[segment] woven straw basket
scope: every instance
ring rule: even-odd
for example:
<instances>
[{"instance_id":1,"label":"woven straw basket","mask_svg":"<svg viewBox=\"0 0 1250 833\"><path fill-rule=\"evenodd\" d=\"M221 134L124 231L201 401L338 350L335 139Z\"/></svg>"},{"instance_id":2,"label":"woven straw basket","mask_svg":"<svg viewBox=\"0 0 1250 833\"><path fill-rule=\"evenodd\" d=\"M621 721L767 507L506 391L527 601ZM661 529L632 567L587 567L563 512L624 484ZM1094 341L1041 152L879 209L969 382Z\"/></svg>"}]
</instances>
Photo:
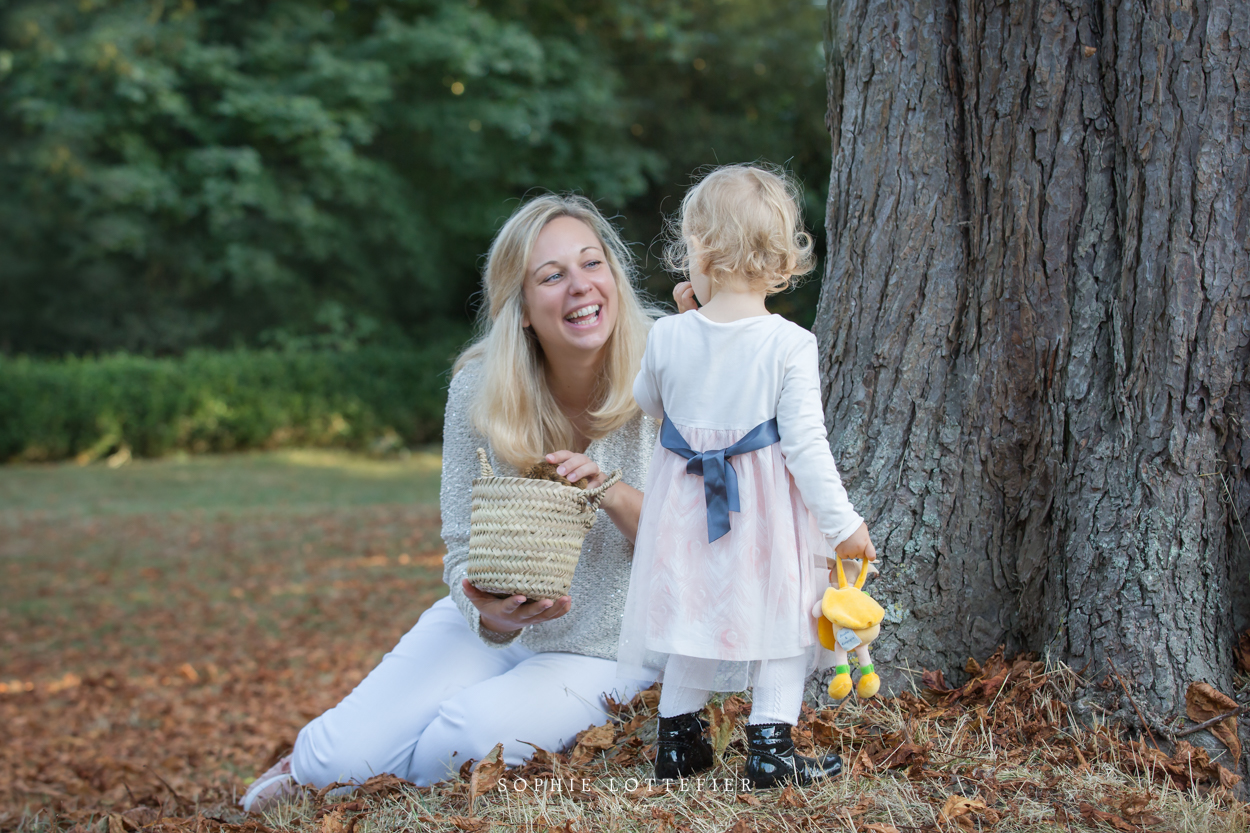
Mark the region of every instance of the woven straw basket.
<instances>
[{"instance_id":1,"label":"woven straw basket","mask_svg":"<svg viewBox=\"0 0 1250 833\"><path fill-rule=\"evenodd\" d=\"M551 481L511 477L495 476L484 449L478 448L482 477L472 480L471 517L467 578L476 587L489 593L525 596L530 599L556 599L568 593L586 532L594 525L597 509L605 491L622 478L618 469L601 486L585 490Z\"/></svg>"}]
</instances>

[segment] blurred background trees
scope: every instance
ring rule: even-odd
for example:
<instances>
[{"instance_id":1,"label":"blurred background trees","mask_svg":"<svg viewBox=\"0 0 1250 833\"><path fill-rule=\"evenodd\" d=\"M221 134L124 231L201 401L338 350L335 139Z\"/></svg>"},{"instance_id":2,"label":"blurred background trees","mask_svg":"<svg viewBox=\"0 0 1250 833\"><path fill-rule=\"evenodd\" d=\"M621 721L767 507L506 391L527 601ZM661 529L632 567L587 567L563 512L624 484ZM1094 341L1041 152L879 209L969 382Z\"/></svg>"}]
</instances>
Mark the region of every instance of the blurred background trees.
<instances>
[{"instance_id":1,"label":"blurred background trees","mask_svg":"<svg viewBox=\"0 0 1250 833\"><path fill-rule=\"evenodd\" d=\"M412 347L463 332L473 313L479 263L497 226L523 196L536 189L577 190L614 212L639 253L647 288L663 299L670 285L649 248L696 167L762 158L788 164L807 184L809 228L822 227L830 150L824 119L823 7L806 0L700 0L678 4L649 0L479 0L354 0L195 3L152 0L34 0L8 4L0 22L0 353L56 356L124 350L160 356L223 347L339 348L367 344ZM814 280L805 293L778 298L779 310L809 325L818 288Z\"/></svg>"}]
</instances>

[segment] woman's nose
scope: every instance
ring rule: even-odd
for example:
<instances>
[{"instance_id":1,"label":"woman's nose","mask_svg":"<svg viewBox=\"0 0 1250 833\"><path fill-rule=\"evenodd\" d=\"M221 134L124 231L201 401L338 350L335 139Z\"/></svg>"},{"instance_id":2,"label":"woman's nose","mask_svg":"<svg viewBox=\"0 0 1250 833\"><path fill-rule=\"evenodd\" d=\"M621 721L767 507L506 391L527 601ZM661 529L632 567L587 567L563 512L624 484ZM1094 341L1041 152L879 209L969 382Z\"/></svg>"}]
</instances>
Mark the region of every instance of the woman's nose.
<instances>
[{"instance_id":1,"label":"woman's nose","mask_svg":"<svg viewBox=\"0 0 1250 833\"><path fill-rule=\"evenodd\" d=\"M592 285L588 277L579 269L575 269L570 271L570 278L568 285L570 293L577 295L584 294L591 289Z\"/></svg>"}]
</instances>

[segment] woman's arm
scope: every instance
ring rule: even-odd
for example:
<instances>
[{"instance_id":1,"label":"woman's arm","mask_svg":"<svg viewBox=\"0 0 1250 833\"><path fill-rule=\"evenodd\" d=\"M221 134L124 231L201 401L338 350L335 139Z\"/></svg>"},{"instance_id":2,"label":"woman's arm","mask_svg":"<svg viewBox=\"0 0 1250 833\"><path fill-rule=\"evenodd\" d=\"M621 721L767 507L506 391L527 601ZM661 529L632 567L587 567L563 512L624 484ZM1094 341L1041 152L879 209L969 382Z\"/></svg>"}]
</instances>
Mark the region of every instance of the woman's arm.
<instances>
[{"instance_id":1,"label":"woman's arm","mask_svg":"<svg viewBox=\"0 0 1250 833\"><path fill-rule=\"evenodd\" d=\"M635 543L643 498L643 493L629 484L619 482L605 492L601 506L615 525L630 543Z\"/></svg>"},{"instance_id":2,"label":"woman's arm","mask_svg":"<svg viewBox=\"0 0 1250 833\"><path fill-rule=\"evenodd\" d=\"M644 493L628 484L619 482L606 491L600 504L614 524L631 543L635 541ZM561 450L547 455L545 460L557 466L557 473L572 482L585 478L589 479L589 489L605 483L607 476L596 463L585 455L565 450Z\"/></svg>"},{"instance_id":3,"label":"woman's arm","mask_svg":"<svg viewBox=\"0 0 1250 833\"><path fill-rule=\"evenodd\" d=\"M569 610L569 599L528 601L523 595L500 599L476 589L467 580L468 546L470 527L472 479L481 472L476 453L477 448L488 448L487 440L472 427L470 413L479 378L477 364L470 364L454 377L450 387L445 415L440 506L442 521L442 536L447 549L444 559L444 578L451 596L475 633L488 644L502 647L511 643L526 625L557 618Z\"/></svg>"}]
</instances>

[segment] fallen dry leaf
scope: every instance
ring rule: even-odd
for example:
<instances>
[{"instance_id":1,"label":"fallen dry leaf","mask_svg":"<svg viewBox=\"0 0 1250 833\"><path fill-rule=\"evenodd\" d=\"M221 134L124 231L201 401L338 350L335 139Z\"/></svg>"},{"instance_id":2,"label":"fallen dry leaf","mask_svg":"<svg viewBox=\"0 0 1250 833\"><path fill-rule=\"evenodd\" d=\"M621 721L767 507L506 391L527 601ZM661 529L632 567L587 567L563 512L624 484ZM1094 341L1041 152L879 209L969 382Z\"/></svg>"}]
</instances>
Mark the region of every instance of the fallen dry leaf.
<instances>
[{"instance_id":1,"label":"fallen dry leaf","mask_svg":"<svg viewBox=\"0 0 1250 833\"><path fill-rule=\"evenodd\" d=\"M144 806L139 806L126 811L120 814L122 822L126 829L131 831L138 830L152 824L161 817L161 812L156 808Z\"/></svg>"},{"instance_id":2,"label":"fallen dry leaf","mask_svg":"<svg viewBox=\"0 0 1250 833\"><path fill-rule=\"evenodd\" d=\"M577 736L576 744L597 749L607 749L613 746L615 738L615 727L610 722L602 725L585 730Z\"/></svg>"},{"instance_id":3,"label":"fallen dry leaf","mask_svg":"<svg viewBox=\"0 0 1250 833\"><path fill-rule=\"evenodd\" d=\"M599 726L586 729L577 735L575 748L569 757L572 764L585 764L592 760L598 752L612 748L615 742L616 730L614 725L610 722Z\"/></svg>"},{"instance_id":4,"label":"fallen dry leaf","mask_svg":"<svg viewBox=\"0 0 1250 833\"><path fill-rule=\"evenodd\" d=\"M500 779L506 771L506 766L503 760L503 743L497 743L483 759L472 768L469 783L469 805L472 812L477 798L496 787Z\"/></svg>"},{"instance_id":5,"label":"fallen dry leaf","mask_svg":"<svg viewBox=\"0 0 1250 833\"><path fill-rule=\"evenodd\" d=\"M490 828L490 824L489 820L460 816L450 816L445 820L466 833L484 833Z\"/></svg>"},{"instance_id":6,"label":"fallen dry leaf","mask_svg":"<svg viewBox=\"0 0 1250 833\"><path fill-rule=\"evenodd\" d=\"M728 697L720 706L710 706L708 710L710 726L711 741L716 754L723 754L730 741L731 735L739 717L747 708L745 702L736 695Z\"/></svg>"},{"instance_id":7,"label":"fallen dry leaf","mask_svg":"<svg viewBox=\"0 0 1250 833\"><path fill-rule=\"evenodd\" d=\"M756 833L756 828L749 823L746 819L740 817L733 825L725 830L725 833Z\"/></svg>"},{"instance_id":8,"label":"fallen dry leaf","mask_svg":"<svg viewBox=\"0 0 1250 833\"><path fill-rule=\"evenodd\" d=\"M550 752L534 744L527 741L519 741L531 747L535 750L528 763L544 766L550 766L556 759L561 757Z\"/></svg>"},{"instance_id":9,"label":"fallen dry leaf","mask_svg":"<svg viewBox=\"0 0 1250 833\"><path fill-rule=\"evenodd\" d=\"M962 795L956 794L948 796L940 813L948 820L953 821L964 815L983 813L987 808L985 802L979 798L968 798Z\"/></svg>"},{"instance_id":10,"label":"fallen dry leaf","mask_svg":"<svg viewBox=\"0 0 1250 833\"><path fill-rule=\"evenodd\" d=\"M1235 662L1237 669L1243 673L1250 673L1250 629L1240 634L1237 645L1234 651Z\"/></svg>"},{"instance_id":11,"label":"fallen dry leaf","mask_svg":"<svg viewBox=\"0 0 1250 833\"><path fill-rule=\"evenodd\" d=\"M1100 810L1087 803L1082 803L1079 808L1082 817L1089 823L1099 822L1109 825L1115 829L1124 833L1141 833L1140 828L1118 815Z\"/></svg>"},{"instance_id":12,"label":"fallen dry leaf","mask_svg":"<svg viewBox=\"0 0 1250 833\"><path fill-rule=\"evenodd\" d=\"M328 814L338 811L344 814L350 812L357 812L366 810L369 807L365 801L355 800L356 801L345 802L323 806L317 809L314 814L314 820L319 821Z\"/></svg>"},{"instance_id":13,"label":"fallen dry leaf","mask_svg":"<svg viewBox=\"0 0 1250 833\"><path fill-rule=\"evenodd\" d=\"M1236 701L1205 683L1192 682L1186 692L1186 715L1195 722L1201 723L1234 710L1241 706ZM1241 745L1238 737L1236 717L1229 717L1207 729L1229 748L1232 761L1239 761L1241 756Z\"/></svg>"},{"instance_id":14,"label":"fallen dry leaf","mask_svg":"<svg viewBox=\"0 0 1250 833\"><path fill-rule=\"evenodd\" d=\"M1143 828L1161 824L1165 821L1161 818L1148 812L1150 805L1155 797L1145 793L1129 794L1121 803L1119 807L1120 815L1133 824Z\"/></svg>"},{"instance_id":15,"label":"fallen dry leaf","mask_svg":"<svg viewBox=\"0 0 1250 833\"><path fill-rule=\"evenodd\" d=\"M656 797L667 793L668 789L665 784L658 782L653 784L643 780L637 788L624 792L625 797L636 801Z\"/></svg>"},{"instance_id":16,"label":"fallen dry leaf","mask_svg":"<svg viewBox=\"0 0 1250 833\"><path fill-rule=\"evenodd\" d=\"M787 784L777 799L777 803L783 806L794 808L806 807L808 802L804 793L795 789L792 784Z\"/></svg>"},{"instance_id":17,"label":"fallen dry leaf","mask_svg":"<svg viewBox=\"0 0 1250 833\"><path fill-rule=\"evenodd\" d=\"M354 825L349 826L349 822L345 813L341 810L335 810L322 817L320 824L320 829L321 833L347 833Z\"/></svg>"},{"instance_id":18,"label":"fallen dry leaf","mask_svg":"<svg viewBox=\"0 0 1250 833\"><path fill-rule=\"evenodd\" d=\"M668 810L656 807L650 809L650 818L658 823L656 833L665 833L672 830L676 827L676 819L674 813Z\"/></svg>"},{"instance_id":19,"label":"fallen dry leaf","mask_svg":"<svg viewBox=\"0 0 1250 833\"><path fill-rule=\"evenodd\" d=\"M899 829L892 825L881 823L866 823L860 828L868 833L902 833Z\"/></svg>"},{"instance_id":20,"label":"fallen dry leaf","mask_svg":"<svg viewBox=\"0 0 1250 833\"><path fill-rule=\"evenodd\" d=\"M942 670L927 670L922 673L922 683L927 690L944 693L952 690L945 680Z\"/></svg>"},{"instance_id":21,"label":"fallen dry leaf","mask_svg":"<svg viewBox=\"0 0 1250 833\"><path fill-rule=\"evenodd\" d=\"M921 746L908 742L904 742L888 750L883 750L878 754L872 756L875 768L900 769L916 764L928 762L931 743Z\"/></svg>"},{"instance_id":22,"label":"fallen dry leaf","mask_svg":"<svg viewBox=\"0 0 1250 833\"><path fill-rule=\"evenodd\" d=\"M866 749L860 749L857 755L852 757L849 776L853 777L871 772L876 768Z\"/></svg>"},{"instance_id":23,"label":"fallen dry leaf","mask_svg":"<svg viewBox=\"0 0 1250 833\"><path fill-rule=\"evenodd\" d=\"M631 701L631 707L637 711L654 712L658 707L660 696L660 690L658 682L647 689L636 694Z\"/></svg>"}]
</instances>

